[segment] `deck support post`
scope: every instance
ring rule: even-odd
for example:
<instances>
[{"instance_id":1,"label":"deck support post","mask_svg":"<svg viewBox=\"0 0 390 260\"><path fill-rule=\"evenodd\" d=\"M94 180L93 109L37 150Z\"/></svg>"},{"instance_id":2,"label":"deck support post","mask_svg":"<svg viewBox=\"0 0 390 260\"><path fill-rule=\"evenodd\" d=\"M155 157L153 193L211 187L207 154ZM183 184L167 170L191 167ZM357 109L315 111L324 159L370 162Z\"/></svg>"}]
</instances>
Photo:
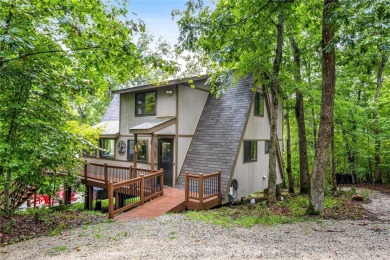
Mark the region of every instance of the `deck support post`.
<instances>
[{"instance_id":1,"label":"deck support post","mask_svg":"<svg viewBox=\"0 0 390 260\"><path fill-rule=\"evenodd\" d=\"M189 172L187 171L185 171L185 206L187 207L189 199L188 197L189 195L189 180L188 176Z\"/></svg>"},{"instance_id":2,"label":"deck support post","mask_svg":"<svg viewBox=\"0 0 390 260\"><path fill-rule=\"evenodd\" d=\"M145 181L144 174L142 174L140 175L141 179L140 195L141 205L145 204L144 203L144 201L145 189L144 191L145 185Z\"/></svg>"},{"instance_id":3,"label":"deck support post","mask_svg":"<svg viewBox=\"0 0 390 260\"><path fill-rule=\"evenodd\" d=\"M161 195L163 195L164 187L164 169L162 168L160 168L161 173L160 178L160 187Z\"/></svg>"},{"instance_id":4,"label":"deck support post","mask_svg":"<svg viewBox=\"0 0 390 260\"><path fill-rule=\"evenodd\" d=\"M136 173L137 166L138 150L138 137L137 139L138 135L136 134L134 134L134 153L133 162L135 173Z\"/></svg>"},{"instance_id":5,"label":"deck support post","mask_svg":"<svg viewBox=\"0 0 390 260\"><path fill-rule=\"evenodd\" d=\"M199 184L198 182L199 188L199 195L198 193L199 197L200 209L203 210L203 189L204 191L203 182L203 173L199 174L199 180L198 178Z\"/></svg>"},{"instance_id":6,"label":"deck support post","mask_svg":"<svg viewBox=\"0 0 390 260\"><path fill-rule=\"evenodd\" d=\"M221 187L221 169L218 170L218 174L219 174L217 179L218 181L218 192L219 200L219 204L222 204L222 200Z\"/></svg>"},{"instance_id":7,"label":"deck support post","mask_svg":"<svg viewBox=\"0 0 390 260\"><path fill-rule=\"evenodd\" d=\"M151 137L151 173L153 173L155 164L155 136L152 132Z\"/></svg>"},{"instance_id":8,"label":"deck support post","mask_svg":"<svg viewBox=\"0 0 390 260\"><path fill-rule=\"evenodd\" d=\"M109 211L109 219L112 219L114 217L114 213L113 196L113 183L110 181L108 184L108 195Z\"/></svg>"}]
</instances>

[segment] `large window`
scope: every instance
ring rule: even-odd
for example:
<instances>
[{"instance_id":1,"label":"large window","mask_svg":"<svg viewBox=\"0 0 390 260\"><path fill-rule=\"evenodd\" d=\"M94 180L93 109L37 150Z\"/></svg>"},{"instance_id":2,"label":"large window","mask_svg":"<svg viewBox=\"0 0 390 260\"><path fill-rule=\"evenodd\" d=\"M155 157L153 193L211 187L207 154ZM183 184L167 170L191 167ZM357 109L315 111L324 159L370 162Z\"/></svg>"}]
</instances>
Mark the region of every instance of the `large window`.
<instances>
[{"instance_id":1,"label":"large window","mask_svg":"<svg viewBox=\"0 0 390 260\"><path fill-rule=\"evenodd\" d=\"M148 141L146 140L138 140L138 152L137 161L142 161L146 162L147 160L147 147ZM128 140L128 161L134 161L134 140Z\"/></svg>"},{"instance_id":2,"label":"large window","mask_svg":"<svg viewBox=\"0 0 390 260\"><path fill-rule=\"evenodd\" d=\"M256 92L255 99L254 115L263 117L264 115L264 95L260 93Z\"/></svg>"},{"instance_id":3,"label":"large window","mask_svg":"<svg viewBox=\"0 0 390 260\"><path fill-rule=\"evenodd\" d=\"M100 139L100 157L103 158L114 158L115 154L115 139Z\"/></svg>"},{"instance_id":4,"label":"large window","mask_svg":"<svg viewBox=\"0 0 390 260\"><path fill-rule=\"evenodd\" d=\"M257 161L257 141L249 140L251 141L244 141L244 162L252 162Z\"/></svg>"},{"instance_id":5,"label":"large window","mask_svg":"<svg viewBox=\"0 0 390 260\"><path fill-rule=\"evenodd\" d=\"M140 93L135 95L135 101L136 99L135 106L135 115L137 116L150 115L155 115L156 113L156 91L151 91L153 92Z\"/></svg>"}]
</instances>

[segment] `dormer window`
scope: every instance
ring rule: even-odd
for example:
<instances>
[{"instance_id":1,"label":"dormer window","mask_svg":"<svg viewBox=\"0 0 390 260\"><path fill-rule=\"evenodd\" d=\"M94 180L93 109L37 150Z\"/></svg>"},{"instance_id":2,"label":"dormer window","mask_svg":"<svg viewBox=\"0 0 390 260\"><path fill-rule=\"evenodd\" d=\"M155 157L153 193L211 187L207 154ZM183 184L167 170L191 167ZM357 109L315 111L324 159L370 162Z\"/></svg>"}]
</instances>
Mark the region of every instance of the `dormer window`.
<instances>
[{"instance_id":1,"label":"dormer window","mask_svg":"<svg viewBox=\"0 0 390 260\"><path fill-rule=\"evenodd\" d=\"M156 91L153 91L149 92L139 93L135 95L135 115L138 116L144 116L155 115L156 113Z\"/></svg>"}]
</instances>

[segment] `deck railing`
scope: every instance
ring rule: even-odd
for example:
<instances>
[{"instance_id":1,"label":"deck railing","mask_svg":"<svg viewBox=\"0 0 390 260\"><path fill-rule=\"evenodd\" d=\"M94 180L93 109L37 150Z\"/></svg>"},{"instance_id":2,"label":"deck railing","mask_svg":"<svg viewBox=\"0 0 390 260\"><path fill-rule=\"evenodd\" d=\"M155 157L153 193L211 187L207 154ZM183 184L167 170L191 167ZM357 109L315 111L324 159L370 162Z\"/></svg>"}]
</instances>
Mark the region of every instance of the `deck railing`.
<instances>
[{"instance_id":1,"label":"deck railing","mask_svg":"<svg viewBox=\"0 0 390 260\"><path fill-rule=\"evenodd\" d=\"M84 165L84 169L81 173L85 180L104 181L105 184L108 184L110 181L114 183L120 182L128 180L133 179L142 175L148 175L152 172L149 170L137 168L136 169L132 166L126 167L109 165L106 163L104 164L90 163Z\"/></svg>"},{"instance_id":2,"label":"deck railing","mask_svg":"<svg viewBox=\"0 0 390 260\"><path fill-rule=\"evenodd\" d=\"M187 208L195 210L199 210L208 209L217 206L221 204L221 170L218 170L217 172L209 174L191 174L188 172L185 173L185 203Z\"/></svg>"},{"instance_id":3,"label":"deck railing","mask_svg":"<svg viewBox=\"0 0 390 260\"><path fill-rule=\"evenodd\" d=\"M114 183L110 181L108 184L108 188L109 218L112 219L115 215L119 213L130 209L137 206L142 205L146 202L163 194L163 169L147 175L142 174L138 177L125 181Z\"/></svg>"}]
</instances>

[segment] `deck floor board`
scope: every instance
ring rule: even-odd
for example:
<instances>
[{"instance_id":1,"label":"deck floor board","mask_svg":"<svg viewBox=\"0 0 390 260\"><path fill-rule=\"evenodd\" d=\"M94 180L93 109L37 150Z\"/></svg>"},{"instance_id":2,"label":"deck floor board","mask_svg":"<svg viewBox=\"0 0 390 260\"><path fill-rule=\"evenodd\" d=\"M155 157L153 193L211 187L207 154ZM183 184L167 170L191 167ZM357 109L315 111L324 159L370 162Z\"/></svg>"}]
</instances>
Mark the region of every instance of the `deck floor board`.
<instances>
[{"instance_id":1,"label":"deck floor board","mask_svg":"<svg viewBox=\"0 0 390 260\"><path fill-rule=\"evenodd\" d=\"M176 209L184 208L185 199L185 195L184 191L176 188L169 187L164 189L163 195L157 198L138 207L119 215L114 218L115 221L130 221L134 219L147 218L154 218Z\"/></svg>"}]
</instances>

